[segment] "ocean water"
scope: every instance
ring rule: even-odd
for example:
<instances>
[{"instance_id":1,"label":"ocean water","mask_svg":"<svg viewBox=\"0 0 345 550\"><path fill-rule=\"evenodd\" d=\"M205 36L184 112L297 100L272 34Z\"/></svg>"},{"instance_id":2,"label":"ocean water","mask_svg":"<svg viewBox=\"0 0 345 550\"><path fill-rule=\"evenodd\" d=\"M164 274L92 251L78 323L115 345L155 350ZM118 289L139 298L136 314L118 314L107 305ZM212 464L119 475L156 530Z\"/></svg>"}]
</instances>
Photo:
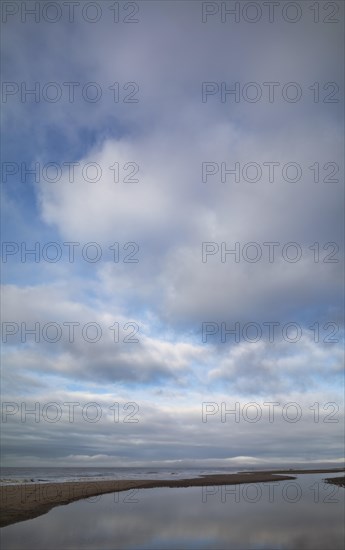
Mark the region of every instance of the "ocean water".
<instances>
[{"instance_id":1,"label":"ocean water","mask_svg":"<svg viewBox=\"0 0 345 550\"><path fill-rule=\"evenodd\" d=\"M51 482L56 483L70 481L90 481L111 480L128 479L132 480L139 479L183 479L205 475L230 473L241 471L239 468L199 469L147 468L121 467L123 468L77 468L67 467L65 468L1 468L0 473L0 485L16 484L21 483L44 483Z\"/></svg>"},{"instance_id":2,"label":"ocean water","mask_svg":"<svg viewBox=\"0 0 345 550\"><path fill-rule=\"evenodd\" d=\"M212 487L142 489L97 496L54 508L44 515L0 529L0 539L3 550L133 550L308 550L344 550L344 489L323 482L324 477L336 477L341 474L303 474L290 481Z\"/></svg>"}]
</instances>

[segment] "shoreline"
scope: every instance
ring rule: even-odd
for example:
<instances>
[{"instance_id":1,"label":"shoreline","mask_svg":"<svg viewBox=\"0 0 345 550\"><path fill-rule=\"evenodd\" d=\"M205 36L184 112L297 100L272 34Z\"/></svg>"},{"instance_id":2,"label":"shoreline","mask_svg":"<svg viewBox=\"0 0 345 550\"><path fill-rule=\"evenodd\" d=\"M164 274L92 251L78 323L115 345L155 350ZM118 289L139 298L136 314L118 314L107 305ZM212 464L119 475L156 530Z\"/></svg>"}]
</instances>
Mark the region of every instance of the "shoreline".
<instances>
[{"instance_id":1,"label":"shoreline","mask_svg":"<svg viewBox=\"0 0 345 550\"><path fill-rule=\"evenodd\" d=\"M344 472L345 468L322 469L300 470L296 469L261 471L251 471L232 474L224 474L204 475L196 478L173 480L127 480L85 481L50 483L5 485L0 487L0 527L5 527L9 525L34 518L46 513L56 506L68 504L75 501L110 493L126 491L133 489L158 488L178 488L212 486L231 485L254 483L262 483L297 479L293 474L339 473ZM332 483L332 478L328 478L327 482Z\"/></svg>"}]
</instances>

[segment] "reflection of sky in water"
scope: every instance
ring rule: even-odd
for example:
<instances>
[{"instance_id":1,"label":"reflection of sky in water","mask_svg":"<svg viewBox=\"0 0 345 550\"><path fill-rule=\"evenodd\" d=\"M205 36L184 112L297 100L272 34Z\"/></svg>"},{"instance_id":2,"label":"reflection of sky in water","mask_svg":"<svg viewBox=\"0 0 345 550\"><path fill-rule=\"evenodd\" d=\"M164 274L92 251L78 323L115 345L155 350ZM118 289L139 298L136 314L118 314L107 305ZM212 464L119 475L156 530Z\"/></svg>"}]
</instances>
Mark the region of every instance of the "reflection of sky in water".
<instances>
[{"instance_id":1,"label":"reflection of sky in water","mask_svg":"<svg viewBox=\"0 0 345 550\"><path fill-rule=\"evenodd\" d=\"M341 488L323 484L322 479L333 474L300 475L296 480L270 484L214 487L203 488L149 489L105 495L55 508L46 515L1 529L2 549L40 549L51 550L79 548L88 549L164 550L183 549L245 549L334 550L343 548L344 532L343 520L345 491Z\"/></svg>"}]
</instances>

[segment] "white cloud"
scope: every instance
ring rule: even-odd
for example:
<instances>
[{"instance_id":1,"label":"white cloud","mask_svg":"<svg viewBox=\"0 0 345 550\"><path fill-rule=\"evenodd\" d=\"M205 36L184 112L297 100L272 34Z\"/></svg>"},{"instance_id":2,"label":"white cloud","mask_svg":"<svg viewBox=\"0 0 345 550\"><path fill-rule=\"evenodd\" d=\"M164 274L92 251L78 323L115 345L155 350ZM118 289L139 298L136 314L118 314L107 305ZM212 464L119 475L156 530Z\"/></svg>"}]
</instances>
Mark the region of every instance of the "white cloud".
<instances>
[{"instance_id":1,"label":"white cloud","mask_svg":"<svg viewBox=\"0 0 345 550\"><path fill-rule=\"evenodd\" d=\"M121 425L117 452L113 451L114 436L108 424L99 433L81 422L67 433L62 425L54 426L54 440L47 426L40 425L25 438L25 423L8 426L9 456L19 455L44 462L57 455L57 461L130 464L160 460L223 464L249 462L261 464L285 456L296 459L337 458L340 452L335 437L337 426L317 426L303 425L269 425L240 425L225 432L223 423L200 425L200 402L226 400L228 395L293 399L295 388L311 404L318 399L338 400L337 381L341 370L343 313L341 307L343 263L325 263L324 243L335 242L340 248L337 257L341 259L343 208L341 103L324 103L325 83L337 81L342 90L341 27L310 22L241 24L201 23L200 2L140 2L140 24L114 26L110 17L94 26L78 20L71 31L71 24L8 23L3 30L6 35L5 79L31 86L35 83L78 81L77 100L69 103L66 93L60 102L21 101L19 94L7 99L3 126L12 130L6 161L49 163L78 162L73 183L66 169L58 182L21 183L18 175L5 189L16 239L34 242L60 241L97 242L104 253L100 262L91 265L79 256L75 263L8 263L12 283L4 287L4 322L34 324L79 322L75 342L69 342L67 328L58 342L20 342L20 333L8 337L4 357L4 383L9 400L21 395L44 399L92 398L113 390L119 399L139 399L147 418L129 434ZM280 339L273 345L264 338L258 343L221 344L219 338L203 345L200 334L202 321L234 323L295 322L303 328L303 339L295 345ZM221 262L219 254L201 262L201 242L233 243L296 242L303 248L303 258L297 263L286 262L279 252L275 262ZM204 104L201 100L202 81L236 83L279 81L278 100L272 104L265 97L255 104L245 100L222 102L216 95ZM219 181L219 173L202 183L202 162L226 163L227 168L274 161L281 163L274 183L269 183L266 170L258 183ZM296 82L304 89L300 103L281 101L281 89L286 82ZM88 322L98 323L103 329L101 340L93 345L80 336L80 329ZM81 99L80 91L86 82L96 82L102 89L102 99L94 104ZM296 183L285 181L280 168L291 161L299 164L304 174ZM339 343L328 345L323 340L326 322L339 324ZM139 323L139 344L123 343L127 321ZM96 162L103 171L98 182L85 181L83 166ZM138 243L138 264L123 263L125 243ZM125 82L137 82L139 103L124 103ZM339 163L338 183L324 182L327 162ZM321 342L313 342L308 327L317 321L322 329ZM120 242L120 261L114 264L109 246ZM110 326L116 321L121 327L120 342L115 344ZM315 103L309 86L320 83L321 100ZM320 242L321 261L315 263L310 246ZM138 164L137 183L121 182ZM118 81L121 99L116 104L109 86ZM314 182L311 166L319 162L321 182ZM114 163L120 164L120 182L114 183Z\"/></svg>"}]
</instances>

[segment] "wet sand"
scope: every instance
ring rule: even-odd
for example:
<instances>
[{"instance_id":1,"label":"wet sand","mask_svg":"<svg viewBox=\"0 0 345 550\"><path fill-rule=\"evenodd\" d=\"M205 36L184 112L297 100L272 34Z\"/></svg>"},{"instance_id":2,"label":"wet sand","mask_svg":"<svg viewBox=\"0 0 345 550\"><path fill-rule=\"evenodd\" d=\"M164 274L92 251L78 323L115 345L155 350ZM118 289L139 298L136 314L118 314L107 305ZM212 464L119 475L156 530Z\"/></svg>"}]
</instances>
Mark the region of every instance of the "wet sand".
<instances>
[{"instance_id":1,"label":"wet sand","mask_svg":"<svg viewBox=\"0 0 345 550\"><path fill-rule=\"evenodd\" d=\"M344 469L295 470L283 470L246 472L234 474L207 475L196 478L175 480L126 480L77 482L50 483L9 485L0 487L0 527L4 527L18 522L34 518L46 513L55 506L68 504L74 501L108 493L126 491L132 489L138 489L168 487L173 488L230 485L279 481L296 479L292 474L315 473L334 473L343 472Z\"/></svg>"},{"instance_id":2,"label":"wet sand","mask_svg":"<svg viewBox=\"0 0 345 550\"><path fill-rule=\"evenodd\" d=\"M326 478L325 481L326 482L329 484L331 484L339 486L345 488L345 476L341 476L343 477L330 478Z\"/></svg>"}]
</instances>

